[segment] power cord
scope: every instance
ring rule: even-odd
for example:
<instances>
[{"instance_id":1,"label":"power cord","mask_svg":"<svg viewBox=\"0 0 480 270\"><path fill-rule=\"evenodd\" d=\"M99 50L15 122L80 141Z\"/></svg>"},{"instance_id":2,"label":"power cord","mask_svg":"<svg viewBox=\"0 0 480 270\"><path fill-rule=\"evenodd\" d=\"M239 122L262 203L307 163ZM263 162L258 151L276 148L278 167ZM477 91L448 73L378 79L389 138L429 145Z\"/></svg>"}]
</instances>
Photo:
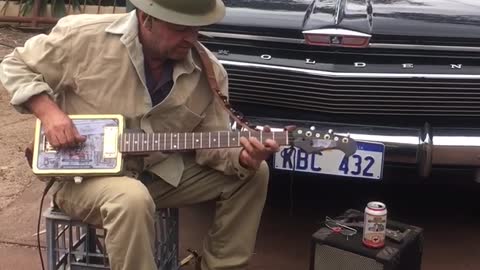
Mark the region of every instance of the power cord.
<instances>
[{"instance_id":1,"label":"power cord","mask_svg":"<svg viewBox=\"0 0 480 270\"><path fill-rule=\"evenodd\" d=\"M38 220L37 227L37 242L39 254L41 262L42 270L45 270L44 265L44 263L41 249L40 236L40 229L42 212L43 204L45 197L50 189L53 185L55 181L55 179L53 178L49 180L49 181L45 187L45 188L42 195L40 203Z\"/></svg>"},{"instance_id":2,"label":"power cord","mask_svg":"<svg viewBox=\"0 0 480 270\"><path fill-rule=\"evenodd\" d=\"M293 159L292 170L290 173L290 190L289 188L290 206L289 213L291 217L293 216L294 202L293 185L294 181L294 177L296 166L296 155L297 149L293 146L292 145L289 149L289 156L290 160L293 154Z\"/></svg>"}]
</instances>

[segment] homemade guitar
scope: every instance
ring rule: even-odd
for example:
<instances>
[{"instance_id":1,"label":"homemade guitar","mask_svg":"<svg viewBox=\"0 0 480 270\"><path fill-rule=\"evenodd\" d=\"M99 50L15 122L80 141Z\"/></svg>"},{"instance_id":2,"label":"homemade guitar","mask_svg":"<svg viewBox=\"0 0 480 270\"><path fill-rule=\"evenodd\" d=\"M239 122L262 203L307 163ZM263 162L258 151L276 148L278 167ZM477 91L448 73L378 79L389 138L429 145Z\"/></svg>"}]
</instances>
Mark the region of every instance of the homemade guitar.
<instances>
[{"instance_id":1,"label":"homemade guitar","mask_svg":"<svg viewBox=\"0 0 480 270\"><path fill-rule=\"evenodd\" d=\"M357 149L356 142L351 138L337 135L332 132L321 133L311 129L297 128L292 131L273 132L251 131L221 131L185 133L151 133L131 132L125 130L124 117L120 115L70 115L80 134L87 137L86 142L74 148L56 150L48 142L44 134L41 122L37 119L35 134L35 139L32 162L32 169L35 174L41 176L77 176L100 175L122 175L124 155L163 151L169 152L176 151L185 151L199 149L227 148L240 147L240 137L254 137L262 142L268 139L274 139L280 145L289 145L300 148L309 153L313 153L331 149L339 149L347 156L352 155Z\"/></svg>"}]
</instances>

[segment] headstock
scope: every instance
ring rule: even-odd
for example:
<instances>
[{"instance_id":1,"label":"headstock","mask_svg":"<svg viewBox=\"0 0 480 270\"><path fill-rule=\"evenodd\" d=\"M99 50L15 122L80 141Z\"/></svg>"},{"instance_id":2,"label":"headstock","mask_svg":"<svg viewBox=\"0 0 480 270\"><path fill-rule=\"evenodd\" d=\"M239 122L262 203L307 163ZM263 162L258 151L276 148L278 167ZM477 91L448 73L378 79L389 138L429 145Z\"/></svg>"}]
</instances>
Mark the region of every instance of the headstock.
<instances>
[{"instance_id":1,"label":"headstock","mask_svg":"<svg viewBox=\"0 0 480 270\"><path fill-rule=\"evenodd\" d=\"M296 128L290 131L290 136L293 137L291 144L302 149L308 153L317 153L325 150L334 149L338 149L345 153L345 157L349 157L355 153L357 149L357 142L348 136L343 136L335 134L332 130L325 132L316 131L314 127L309 128L311 129L303 128Z\"/></svg>"}]
</instances>

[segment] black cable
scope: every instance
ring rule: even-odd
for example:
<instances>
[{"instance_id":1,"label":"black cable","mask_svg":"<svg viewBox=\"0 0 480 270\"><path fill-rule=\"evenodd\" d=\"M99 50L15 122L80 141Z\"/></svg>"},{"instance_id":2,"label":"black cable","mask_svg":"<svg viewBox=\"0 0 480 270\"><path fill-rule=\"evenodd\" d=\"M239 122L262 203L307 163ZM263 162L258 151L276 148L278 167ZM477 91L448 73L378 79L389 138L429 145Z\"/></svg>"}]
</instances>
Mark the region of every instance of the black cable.
<instances>
[{"instance_id":1,"label":"black cable","mask_svg":"<svg viewBox=\"0 0 480 270\"><path fill-rule=\"evenodd\" d=\"M39 254L41 262L42 270L45 270L44 265L44 263L41 249L40 236L40 230L42 211L44 199L48 192L54 183L56 181L52 178L47 184L43 192L40 203L38 220L37 227L37 242Z\"/></svg>"}]
</instances>

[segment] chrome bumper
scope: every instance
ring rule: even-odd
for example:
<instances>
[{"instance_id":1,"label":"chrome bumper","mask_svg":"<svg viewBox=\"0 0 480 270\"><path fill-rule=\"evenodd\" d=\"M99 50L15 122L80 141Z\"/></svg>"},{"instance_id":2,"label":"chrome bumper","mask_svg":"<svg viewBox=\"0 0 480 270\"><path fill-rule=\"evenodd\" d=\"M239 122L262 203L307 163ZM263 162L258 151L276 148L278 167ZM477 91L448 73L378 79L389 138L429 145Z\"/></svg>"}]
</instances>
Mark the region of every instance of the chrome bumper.
<instances>
[{"instance_id":1,"label":"chrome bumper","mask_svg":"<svg viewBox=\"0 0 480 270\"><path fill-rule=\"evenodd\" d=\"M476 168L480 168L480 129L456 128L435 128L426 123L423 127L415 128L402 128L375 126L368 126L328 123L321 122L309 122L308 127L312 125L321 130L326 129L333 129L334 132L341 135L350 134L351 137L359 141L367 141L383 143L385 146L385 162L389 164L406 165L410 165L417 166L420 176L426 177L430 175L432 168L437 167L450 167L459 166ZM256 118L251 123L261 123L270 125L272 127L281 127L289 125L305 126L306 121L302 122L298 121L263 119Z\"/></svg>"}]
</instances>

